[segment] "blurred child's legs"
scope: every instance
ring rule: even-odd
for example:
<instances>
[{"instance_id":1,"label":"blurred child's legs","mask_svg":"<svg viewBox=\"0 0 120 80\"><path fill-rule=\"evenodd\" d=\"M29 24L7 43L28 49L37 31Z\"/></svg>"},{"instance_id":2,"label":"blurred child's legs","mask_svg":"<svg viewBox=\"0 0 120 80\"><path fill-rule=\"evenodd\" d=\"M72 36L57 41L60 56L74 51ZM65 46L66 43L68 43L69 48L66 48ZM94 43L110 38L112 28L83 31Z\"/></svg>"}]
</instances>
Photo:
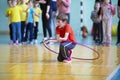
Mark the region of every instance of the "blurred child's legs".
<instances>
[{"instance_id":1,"label":"blurred child's legs","mask_svg":"<svg viewBox=\"0 0 120 80\"><path fill-rule=\"evenodd\" d=\"M107 20L103 21L103 43L107 45L107 44L110 45L111 43L111 33L112 21L110 18L109 20Z\"/></svg>"},{"instance_id":2,"label":"blurred child's legs","mask_svg":"<svg viewBox=\"0 0 120 80\"><path fill-rule=\"evenodd\" d=\"M58 56L58 61L60 61L60 62L66 59L70 59L71 57L71 51L70 50L74 48L76 44L71 42L66 42L68 41L61 43L60 44L60 48Z\"/></svg>"},{"instance_id":3,"label":"blurred child's legs","mask_svg":"<svg viewBox=\"0 0 120 80\"><path fill-rule=\"evenodd\" d=\"M34 38L36 41L38 34L38 22L35 22L36 26L34 26Z\"/></svg>"},{"instance_id":4,"label":"blurred child's legs","mask_svg":"<svg viewBox=\"0 0 120 80\"><path fill-rule=\"evenodd\" d=\"M12 31L12 26L13 25L9 24L9 30L10 40L10 44L14 43L13 42L13 38Z\"/></svg>"},{"instance_id":5,"label":"blurred child's legs","mask_svg":"<svg viewBox=\"0 0 120 80\"><path fill-rule=\"evenodd\" d=\"M94 23L93 25L94 29L93 39L96 43L98 41L99 37L98 38L99 34L98 36L99 24L98 23Z\"/></svg>"},{"instance_id":6,"label":"blurred child's legs","mask_svg":"<svg viewBox=\"0 0 120 80\"><path fill-rule=\"evenodd\" d=\"M33 35L34 37L33 32L34 27L32 22L29 26L30 28L30 37L29 41L31 42L33 39Z\"/></svg>"},{"instance_id":7,"label":"blurred child's legs","mask_svg":"<svg viewBox=\"0 0 120 80\"><path fill-rule=\"evenodd\" d=\"M25 38L25 27L26 29L25 21L22 21L21 24L21 42L24 42Z\"/></svg>"},{"instance_id":8,"label":"blurred child's legs","mask_svg":"<svg viewBox=\"0 0 120 80\"><path fill-rule=\"evenodd\" d=\"M21 23L19 22L13 22L12 25L13 38L13 42L16 43L18 39L19 44L20 42L21 44ZM17 40L16 41L16 39L17 39Z\"/></svg>"},{"instance_id":9,"label":"blurred child's legs","mask_svg":"<svg viewBox=\"0 0 120 80\"><path fill-rule=\"evenodd\" d=\"M33 29L33 23L28 23L26 28L25 41L29 40L30 44L32 42L33 38L33 31L34 27Z\"/></svg>"},{"instance_id":10,"label":"blurred child's legs","mask_svg":"<svg viewBox=\"0 0 120 80\"><path fill-rule=\"evenodd\" d=\"M99 27L100 35L100 44L102 44L103 38L103 29L102 20L100 23L100 29Z\"/></svg>"},{"instance_id":11,"label":"blurred child's legs","mask_svg":"<svg viewBox=\"0 0 120 80\"><path fill-rule=\"evenodd\" d=\"M99 23L94 23L93 25L94 29L93 40L97 43L101 43L101 22L97 22Z\"/></svg>"},{"instance_id":12,"label":"blurred child's legs","mask_svg":"<svg viewBox=\"0 0 120 80\"><path fill-rule=\"evenodd\" d=\"M34 27L34 44L38 44L37 43L38 31L38 22L35 22L36 25Z\"/></svg>"}]
</instances>

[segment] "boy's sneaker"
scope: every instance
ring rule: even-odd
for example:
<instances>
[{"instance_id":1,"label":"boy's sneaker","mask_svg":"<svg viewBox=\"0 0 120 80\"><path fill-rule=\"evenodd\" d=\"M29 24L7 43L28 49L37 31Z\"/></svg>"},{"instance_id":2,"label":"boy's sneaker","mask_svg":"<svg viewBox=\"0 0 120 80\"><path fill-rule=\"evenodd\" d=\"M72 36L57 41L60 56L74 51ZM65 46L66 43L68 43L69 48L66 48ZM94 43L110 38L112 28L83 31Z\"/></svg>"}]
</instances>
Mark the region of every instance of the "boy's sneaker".
<instances>
[{"instance_id":1,"label":"boy's sneaker","mask_svg":"<svg viewBox=\"0 0 120 80\"><path fill-rule=\"evenodd\" d=\"M34 40L34 44L37 44L39 42L36 40Z\"/></svg>"},{"instance_id":2,"label":"boy's sneaker","mask_svg":"<svg viewBox=\"0 0 120 80\"><path fill-rule=\"evenodd\" d=\"M67 58L63 60L63 62L68 63L72 62L71 61L71 58Z\"/></svg>"},{"instance_id":3,"label":"boy's sneaker","mask_svg":"<svg viewBox=\"0 0 120 80\"><path fill-rule=\"evenodd\" d=\"M43 40L43 41L47 40L46 36Z\"/></svg>"},{"instance_id":4,"label":"boy's sneaker","mask_svg":"<svg viewBox=\"0 0 120 80\"><path fill-rule=\"evenodd\" d=\"M29 44L32 45L33 45L33 41L30 41Z\"/></svg>"},{"instance_id":5,"label":"boy's sneaker","mask_svg":"<svg viewBox=\"0 0 120 80\"><path fill-rule=\"evenodd\" d=\"M40 43L41 44L46 40L47 40L46 36Z\"/></svg>"},{"instance_id":6,"label":"boy's sneaker","mask_svg":"<svg viewBox=\"0 0 120 80\"><path fill-rule=\"evenodd\" d=\"M16 41L16 45L20 44L19 43L17 39Z\"/></svg>"}]
</instances>

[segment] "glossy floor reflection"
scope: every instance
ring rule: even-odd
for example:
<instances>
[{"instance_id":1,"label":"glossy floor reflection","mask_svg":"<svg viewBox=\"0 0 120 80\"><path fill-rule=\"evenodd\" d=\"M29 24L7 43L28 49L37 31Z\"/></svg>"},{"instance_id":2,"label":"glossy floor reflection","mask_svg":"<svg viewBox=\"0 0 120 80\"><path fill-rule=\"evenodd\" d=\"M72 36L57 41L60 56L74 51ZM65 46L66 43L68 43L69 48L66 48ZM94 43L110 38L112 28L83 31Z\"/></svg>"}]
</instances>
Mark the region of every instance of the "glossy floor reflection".
<instances>
[{"instance_id":1,"label":"glossy floor reflection","mask_svg":"<svg viewBox=\"0 0 120 80\"><path fill-rule=\"evenodd\" d=\"M33 46L28 45L24 46L16 46L4 45L0 45L0 80L106 80L106 79L120 63L120 47L113 46L109 47L95 46L90 46L90 47L95 49L96 50L100 53L100 55L99 59L92 61L79 60L73 59L71 63L72 64L67 63L57 62L57 58L56 60L57 55L47 50L43 45ZM82 46L76 46L74 50L73 51L73 57L92 58L96 57L95 52L92 51ZM56 50L57 52L58 50L58 46L56 45L50 45L51 48Z\"/></svg>"}]
</instances>

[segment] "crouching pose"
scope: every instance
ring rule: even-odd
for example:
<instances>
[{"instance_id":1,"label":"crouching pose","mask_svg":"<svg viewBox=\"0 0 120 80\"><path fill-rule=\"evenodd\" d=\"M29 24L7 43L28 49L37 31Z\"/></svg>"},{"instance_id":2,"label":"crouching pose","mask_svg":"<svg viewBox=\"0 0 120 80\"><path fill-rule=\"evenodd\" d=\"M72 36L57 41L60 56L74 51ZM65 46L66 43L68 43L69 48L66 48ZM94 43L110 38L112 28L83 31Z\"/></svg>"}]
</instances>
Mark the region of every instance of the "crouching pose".
<instances>
[{"instance_id":1,"label":"crouching pose","mask_svg":"<svg viewBox=\"0 0 120 80\"><path fill-rule=\"evenodd\" d=\"M69 62L67 63L71 62L71 58L72 50L75 46L76 45L76 41L73 30L72 30L71 26L67 23L68 17L68 16L64 14L60 14L57 16L57 20L56 35L56 40L54 41L60 42L60 45L58 57L57 56L58 61L63 62Z\"/></svg>"}]
</instances>

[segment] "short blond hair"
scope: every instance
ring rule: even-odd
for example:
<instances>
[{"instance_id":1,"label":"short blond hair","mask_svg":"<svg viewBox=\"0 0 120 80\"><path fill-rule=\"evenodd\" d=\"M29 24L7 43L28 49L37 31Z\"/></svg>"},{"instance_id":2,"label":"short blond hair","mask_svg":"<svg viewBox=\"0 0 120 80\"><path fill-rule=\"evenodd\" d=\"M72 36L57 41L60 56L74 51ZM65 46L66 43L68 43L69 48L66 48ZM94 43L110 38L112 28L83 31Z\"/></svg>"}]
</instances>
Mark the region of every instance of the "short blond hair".
<instances>
[{"instance_id":1,"label":"short blond hair","mask_svg":"<svg viewBox=\"0 0 120 80\"><path fill-rule=\"evenodd\" d=\"M68 16L65 14L62 13L58 14L59 15L55 18L63 21L67 21L68 20Z\"/></svg>"}]
</instances>

